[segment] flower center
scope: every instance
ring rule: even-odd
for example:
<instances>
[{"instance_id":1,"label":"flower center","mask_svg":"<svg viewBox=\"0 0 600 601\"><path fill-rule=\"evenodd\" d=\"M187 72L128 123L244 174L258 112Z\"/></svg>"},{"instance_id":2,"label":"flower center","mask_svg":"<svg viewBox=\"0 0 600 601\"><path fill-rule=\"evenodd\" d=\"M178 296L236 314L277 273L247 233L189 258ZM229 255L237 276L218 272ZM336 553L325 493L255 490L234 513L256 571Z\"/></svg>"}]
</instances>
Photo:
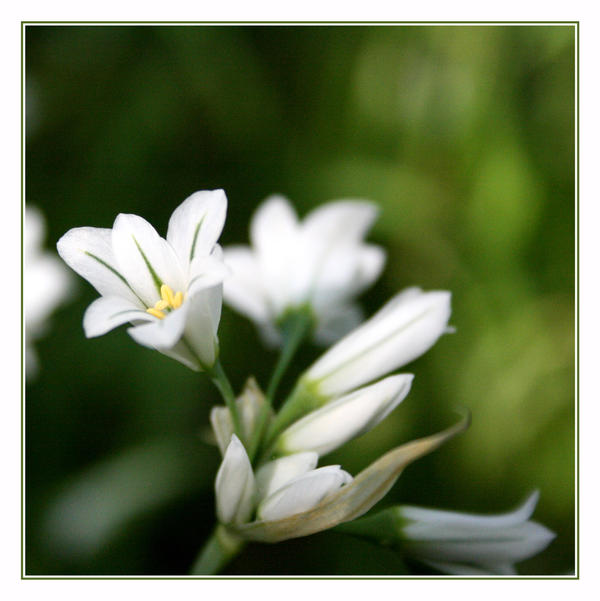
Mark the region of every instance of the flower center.
<instances>
[{"instance_id":1,"label":"flower center","mask_svg":"<svg viewBox=\"0 0 600 601\"><path fill-rule=\"evenodd\" d=\"M161 299L155 303L154 307L147 308L146 312L162 320L166 316L164 312L169 312L180 307L183 301L183 294L180 290L174 294L170 286L163 284L160 289Z\"/></svg>"}]
</instances>

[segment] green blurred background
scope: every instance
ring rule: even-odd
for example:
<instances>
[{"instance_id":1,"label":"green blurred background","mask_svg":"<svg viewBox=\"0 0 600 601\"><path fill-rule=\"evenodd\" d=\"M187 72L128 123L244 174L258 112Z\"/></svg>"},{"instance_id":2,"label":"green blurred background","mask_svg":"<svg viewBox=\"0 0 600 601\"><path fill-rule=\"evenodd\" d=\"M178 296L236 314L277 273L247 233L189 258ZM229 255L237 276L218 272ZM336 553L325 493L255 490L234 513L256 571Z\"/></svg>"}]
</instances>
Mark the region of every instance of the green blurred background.
<instances>
[{"instance_id":1,"label":"green blurred background","mask_svg":"<svg viewBox=\"0 0 600 601\"><path fill-rule=\"evenodd\" d=\"M453 333L406 369L416 374L412 393L378 428L327 458L354 473L391 447L449 424L454 406L470 407L474 420L469 432L409 468L379 507L405 502L468 511L495 512L514 507L535 487L542 493L535 517L558 534L546 552L520 565L523 574L570 574L574 568L574 183L574 26L27 26L26 31L26 201L47 215L49 249L68 228L85 225L110 227L118 212L142 214L164 235L171 211L194 190L224 187L230 203L222 244L246 242L249 218L259 202L274 191L287 195L302 214L326 200L348 197L373 199L382 211L370 239L385 246L389 257L383 276L361 301L369 314L401 288L412 285L453 291ZM37 344L41 370L26 389L26 574L185 574L214 523L213 479L218 463L217 449L205 443L208 410L220 399L207 380L166 357L136 345L123 329L86 341L80 324L85 307L98 295L80 278L71 300L54 314L48 335ZM398 555L331 531L274 546L253 544L226 569L229 574L398 574ZM220 328L222 359L237 389L251 373L264 385L277 356L263 348L252 324L225 308ZM306 347L284 382L286 388L320 351Z\"/></svg>"}]
</instances>

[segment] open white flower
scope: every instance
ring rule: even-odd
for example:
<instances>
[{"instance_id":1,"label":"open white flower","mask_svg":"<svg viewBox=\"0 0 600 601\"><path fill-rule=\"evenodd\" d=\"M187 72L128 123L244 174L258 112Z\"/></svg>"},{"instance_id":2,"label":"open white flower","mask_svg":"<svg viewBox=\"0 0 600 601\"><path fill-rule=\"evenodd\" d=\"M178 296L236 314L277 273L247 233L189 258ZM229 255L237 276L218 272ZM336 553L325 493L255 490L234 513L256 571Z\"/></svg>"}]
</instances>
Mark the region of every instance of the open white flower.
<instances>
[{"instance_id":1,"label":"open white flower","mask_svg":"<svg viewBox=\"0 0 600 601\"><path fill-rule=\"evenodd\" d=\"M540 496L537 490L518 508L509 513L497 515L482 515L427 509L411 506L395 507L401 526L402 549L409 555L443 572L460 575L477 574L516 574L514 564L531 557L544 550L556 535L544 526L530 519Z\"/></svg>"},{"instance_id":2,"label":"open white flower","mask_svg":"<svg viewBox=\"0 0 600 601\"><path fill-rule=\"evenodd\" d=\"M34 347L34 341L44 334L48 318L54 309L67 298L72 284L69 272L53 253L46 252L43 247L45 232L45 225L43 216L37 208L27 207L25 215L24 242L24 301L27 375L30 377L35 374L37 367L37 357Z\"/></svg>"},{"instance_id":3,"label":"open white flower","mask_svg":"<svg viewBox=\"0 0 600 601\"><path fill-rule=\"evenodd\" d=\"M361 322L361 312L354 303L355 297L373 283L382 270L385 258L384 252L380 247L363 243L363 238L375 219L377 210L371 202L346 200L328 203L312 211L301 223L288 200L281 196L271 196L259 207L252 219L250 233L252 247L234 246L225 249L225 261L232 270L232 276L225 282L224 296L227 303L256 323L267 341L276 344L281 340L277 328L279 320L289 312L308 306L316 322L315 338L318 342L331 343Z\"/></svg>"},{"instance_id":4,"label":"open white flower","mask_svg":"<svg viewBox=\"0 0 600 601\"><path fill-rule=\"evenodd\" d=\"M316 394L326 397L335 397L397 369L415 359L431 348L442 334L448 331L448 322L451 311L451 294L445 291L422 292L419 288L409 288L395 296L370 319L341 340L317 360L305 373L301 381Z\"/></svg>"},{"instance_id":5,"label":"open white flower","mask_svg":"<svg viewBox=\"0 0 600 601\"><path fill-rule=\"evenodd\" d=\"M127 331L138 343L155 349L178 360L194 370L209 368L215 363L218 351L217 334L222 302L222 280L228 272L222 261L222 251L217 242L224 224L227 200L223 190L195 192L177 208L170 218L166 240L143 218L129 214L118 214L112 229L85 227L70 229L58 242L58 253L68 265L91 283L102 296L89 306L84 317L84 329L87 337L99 336L124 323L135 324Z\"/></svg>"}]
</instances>

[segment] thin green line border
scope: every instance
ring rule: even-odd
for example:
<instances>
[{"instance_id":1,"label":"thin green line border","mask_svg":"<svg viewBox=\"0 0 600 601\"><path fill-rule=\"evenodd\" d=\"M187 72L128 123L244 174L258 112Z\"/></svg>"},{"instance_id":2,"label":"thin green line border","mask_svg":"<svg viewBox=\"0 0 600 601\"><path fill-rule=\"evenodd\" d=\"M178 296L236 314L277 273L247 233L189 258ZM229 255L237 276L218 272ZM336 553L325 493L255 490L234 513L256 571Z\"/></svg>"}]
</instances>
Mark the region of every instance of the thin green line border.
<instances>
[{"instance_id":1,"label":"thin green line border","mask_svg":"<svg viewBox=\"0 0 600 601\"><path fill-rule=\"evenodd\" d=\"M580 422L579 399L580 384L579 357L579 330L580 326L579 303L580 250L579 246L580 170L579 154L580 150L580 113L579 109L580 93L580 20L570 21L21 21L21 170L21 332L21 460L21 580L580 580L580 523L579 506L580 480L579 476L580 460ZM575 458L575 497L576 574L557 576L552 575L526 576L399 576L175 576L112 576L26 575L25 570L25 529L24 514L25 492L24 471L25 425L25 394L24 275L24 236L25 180L25 32L26 27L39 25L76 26L128 25L143 26L202 26L237 26L241 25L276 26L300 25L321 26L339 25L344 26L475 26L542 26L546 25L574 27L575 39L575 113L574 117L575 153L574 173L575 177L575 331L575 402L574 407L576 415Z\"/></svg>"}]
</instances>

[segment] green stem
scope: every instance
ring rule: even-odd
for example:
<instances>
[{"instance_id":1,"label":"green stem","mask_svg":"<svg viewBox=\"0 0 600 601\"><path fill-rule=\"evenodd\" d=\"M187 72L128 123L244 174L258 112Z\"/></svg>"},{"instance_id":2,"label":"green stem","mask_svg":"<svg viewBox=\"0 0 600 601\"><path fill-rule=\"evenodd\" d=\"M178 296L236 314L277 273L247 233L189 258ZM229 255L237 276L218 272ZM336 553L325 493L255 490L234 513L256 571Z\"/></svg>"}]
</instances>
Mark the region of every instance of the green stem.
<instances>
[{"instance_id":1,"label":"green stem","mask_svg":"<svg viewBox=\"0 0 600 601\"><path fill-rule=\"evenodd\" d=\"M248 452L250 460L253 460L258 450L264 431L269 413L278 387L284 374L301 343L311 330L315 321L309 308L305 307L298 310L288 316L283 322L281 327L284 344L267 388L265 401L258 416L255 428L249 446Z\"/></svg>"},{"instance_id":2,"label":"green stem","mask_svg":"<svg viewBox=\"0 0 600 601\"><path fill-rule=\"evenodd\" d=\"M232 416L233 423L235 432L243 443L243 433L241 421L238 410L233 389L219 360L212 366L214 367L207 369L207 372L213 382L220 392Z\"/></svg>"},{"instance_id":3,"label":"green stem","mask_svg":"<svg viewBox=\"0 0 600 601\"><path fill-rule=\"evenodd\" d=\"M219 523L203 547L190 570L190 574L195 575L214 575L220 572L235 556L239 554L245 545L245 541L228 532L224 526Z\"/></svg>"},{"instance_id":4,"label":"green stem","mask_svg":"<svg viewBox=\"0 0 600 601\"><path fill-rule=\"evenodd\" d=\"M314 321L312 314L309 308L303 308L292 314L282 323L282 334L284 342L282 350L275 368L267 388L266 398L271 405L280 382L292 359L303 340L312 328Z\"/></svg>"},{"instance_id":5,"label":"green stem","mask_svg":"<svg viewBox=\"0 0 600 601\"><path fill-rule=\"evenodd\" d=\"M327 402L327 397L324 397L314 390L301 379L300 379L273 420L268 427L263 444L260 460L267 460L272 452L272 448L279 434L292 423L312 411L319 408Z\"/></svg>"}]
</instances>

